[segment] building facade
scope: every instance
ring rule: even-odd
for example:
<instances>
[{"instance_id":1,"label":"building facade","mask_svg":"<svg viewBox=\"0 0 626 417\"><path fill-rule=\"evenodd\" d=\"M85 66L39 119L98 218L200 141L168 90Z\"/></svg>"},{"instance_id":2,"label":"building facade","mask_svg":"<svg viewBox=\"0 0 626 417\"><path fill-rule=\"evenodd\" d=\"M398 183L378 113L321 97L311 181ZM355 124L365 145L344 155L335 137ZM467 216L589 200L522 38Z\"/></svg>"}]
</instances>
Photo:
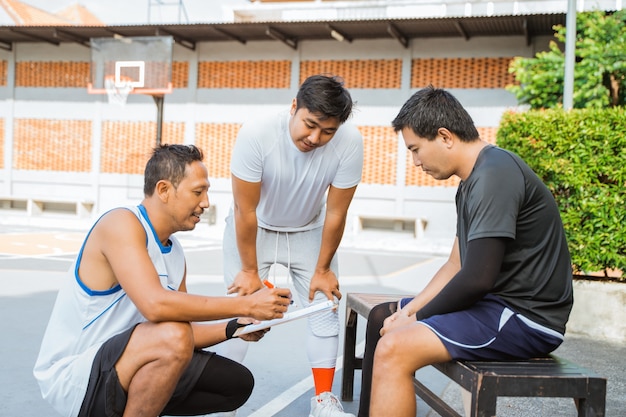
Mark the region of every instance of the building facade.
<instances>
[{"instance_id":1,"label":"building facade","mask_svg":"<svg viewBox=\"0 0 626 417\"><path fill-rule=\"evenodd\" d=\"M454 196L458 179L437 182L414 167L402 141L389 124L405 100L418 89L428 85L449 89L469 111L483 139L493 143L502 113L518 107L515 97L504 89L515 80L508 70L510 61L517 56L529 57L547 48L552 36L529 37L521 34L508 36L446 37L426 37L410 39L404 45L396 39L312 40L299 40L296 48L275 40L196 42L192 48L175 43L172 60L172 93L165 96L161 142L195 144L204 150L211 183L210 197L218 223L227 214L231 197L229 170L230 154L239 126L250 117L287 110L301 82L311 74L330 73L342 76L356 103L352 120L363 133L365 153L363 177L350 210L350 216L420 217L428 222L425 237L454 236ZM5 213L25 209L26 199L34 196L42 201L39 208L55 208L63 201L86 200L90 219L113 206L136 203L142 198L143 168L155 141L157 109L151 96L130 95L124 107L109 103L106 95L87 94L90 66L90 49L78 43L63 43L53 46L45 42L14 42L11 48L0 49L0 200Z\"/></svg>"}]
</instances>

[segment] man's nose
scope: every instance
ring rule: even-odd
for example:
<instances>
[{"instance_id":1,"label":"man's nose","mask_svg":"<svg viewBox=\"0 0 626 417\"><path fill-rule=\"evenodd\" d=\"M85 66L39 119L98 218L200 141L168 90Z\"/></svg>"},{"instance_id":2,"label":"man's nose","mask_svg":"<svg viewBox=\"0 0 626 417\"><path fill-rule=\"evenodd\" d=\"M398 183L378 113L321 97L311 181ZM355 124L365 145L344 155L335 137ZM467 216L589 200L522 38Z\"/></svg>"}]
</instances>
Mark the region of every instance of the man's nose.
<instances>
[{"instance_id":1,"label":"man's nose","mask_svg":"<svg viewBox=\"0 0 626 417\"><path fill-rule=\"evenodd\" d=\"M311 143L316 144L319 142L321 136L321 132L320 129L315 129L309 134L308 138Z\"/></svg>"}]
</instances>

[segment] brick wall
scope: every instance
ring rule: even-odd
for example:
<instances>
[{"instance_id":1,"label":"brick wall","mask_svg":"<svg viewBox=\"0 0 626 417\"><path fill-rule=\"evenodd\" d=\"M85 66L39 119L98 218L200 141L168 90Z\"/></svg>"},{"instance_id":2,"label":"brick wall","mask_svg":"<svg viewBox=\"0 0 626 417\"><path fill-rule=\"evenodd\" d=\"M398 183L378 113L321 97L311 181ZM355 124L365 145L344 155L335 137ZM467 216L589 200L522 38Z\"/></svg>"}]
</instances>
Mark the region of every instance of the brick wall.
<instances>
[{"instance_id":1,"label":"brick wall","mask_svg":"<svg viewBox=\"0 0 626 417\"><path fill-rule=\"evenodd\" d=\"M104 121L102 129L101 173L143 174L145 166L156 143L156 122L134 122ZM175 143L182 144L184 140L184 124L179 122L164 122L161 142L170 144Z\"/></svg>"},{"instance_id":2,"label":"brick wall","mask_svg":"<svg viewBox=\"0 0 626 417\"><path fill-rule=\"evenodd\" d=\"M91 121L79 120L15 119L14 124L13 169L26 170L60 171L79 172L91 172L91 139L92 125Z\"/></svg>"},{"instance_id":3,"label":"brick wall","mask_svg":"<svg viewBox=\"0 0 626 417\"><path fill-rule=\"evenodd\" d=\"M5 60L0 60L0 87L3 87L7 85L8 65L7 61Z\"/></svg>"},{"instance_id":4,"label":"brick wall","mask_svg":"<svg viewBox=\"0 0 626 417\"><path fill-rule=\"evenodd\" d=\"M507 85L515 83L514 75L507 72L512 58L442 58L416 59L412 60L411 77L411 88L422 88L431 84L438 88L503 88Z\"/></svg>"},{"instance_id":5,"label":"brick wall","mask_svg":"<svg viewBox=\"0 0 626 417\"><path fill-rule=\"evenodd\" d=\"M15 73L15 81L16 87L32 87L77 88L86 88L90 78L90 62L62 61L21 61L16 63ZM188 88L189 62L178 62L176 61L172 63L172 83L174 88ZM0 86L6 85L7 69L7 61L0 61Z\"/></svg>"},{"instance_id":6,"label":"brick wall","mask_svg":"<svg viewBox=\"0 0 626 417\"><path fill-rule=\"evenodd\" d=\"M290 87L291 61L284 60L282 61L227 61L223 62L213 61L199 62L198 67L198 88L232 88L247 89L278 88L285 89Z\"/></svg>"},{"instance_id":7,"label":"brick wall","mask_svg":"<svg viewBox=\"0 0 626 417\"><path fill-rule=\"evenodd\" d=\"M13 167L17 169L87 172L91 170L91 121L15 119ZM511 57L495 58L447 58L413 59L411 66L411 88L419 88L429 84L444 88L503 88L514 81L508 69ZM203 61L198 63L198 88L269 89L287 89L291 87L291 60L261 60L257 61ZM102 146L101 173L142 174L144 165L155 142L156 122L104 121L102 125ZM365 184L395 185L398 158L406 157L406 186L456 186L456 180L435 181L414 167L409 154L398 156L397 147L398 138L390 126L358 126L364 137L365 160L363 178ZM299 63L300 83L309 75L320 73L340 74L344 78L347 88L379 89L401 89L402 61L398 59L354 59L350 60L306 60ZM16 63L16 87L86 88L89 77L89 62L64 62L24 61ZM235 123L208 123L198 122L195 127L195 143L205 151L209 175L213 178L228 178L231 150L240 125ZM189 88L189 83L189 62L175 61L172 66L172 81L174 88ZM166 122L163 126L163 143L183 143L185 124L180 122ZM495 140L495 128L479 129L483 138L492 142ZM0 61L0 83L7 84L7 61ZM2 127L0 138L5 134Z\"/></svg>"},{"instance_id":8,"label":"brick wall","mask_svg":"<svg viewBox=\"0 0 626 417\"><path fill-rule=\"evenodd\" d=\"M54 62L32 61L22 61L16 63L15 74L15 83L16 87L45 87L68 88L86 88L89 79L90 67L90 62Z\"/></svg>"},{"instance_id":9,"label":"brick wall","mask_svg":"<svg viewBox=\"0 0 626 417\"><path fill-rule=\"evenodd\" d=\"M300 69L300 83L302 83L308 76L325 73L341 75L345 82L346 88L383 89L401 89L401 83L402 61L399 59L378 59L376 60L325 60L305 61L301 62Z\"/></svg>"},{"instance_id":10,"label":"brick wall","mask_svg":"<svg viewBox=\"0 0 626 417\"><path fill-rule=\"evenodd\" d=\"M86 121L62 121L31 119L17 119L15 133L14 169L89 172L91 168L91 123ZM141 174L152 149L155 145L156 122L133 122L103 121L101 172L108 173ZM398 137L390 126L358 126L364 141L364 169L362 183L370 184L395 185L397 160ZM211 178L229 178L229 168L232 149L240 124L232 123L199 123L196 127L195 144L205 151L205 161ZM406 151L406 186L454 186L458 183L453 179L444 182L436 181L413 166L410 154ZM184 143L184 123L166 122L163 127L162 143ZM492 144L495 140L496 128L480 128L478 133ZM0 141L4 141L4 120L0 118ZM2 157L3 146L0 151Z\"/></svg>"},{"instance_id":11,"label":"brick wall","mask_svg":"<svg viewBox=\"0 0 626 417\"><path fill-rule=\"evenodd\" d=\"M502 88L515 82L514 76L507 71L512 57L498 58L445 58L413 59L411 67L411 88L420 88L431 84L443 88ZM198 88L227 88L250 89L274 88L285 89L290 87L291 61L203 61L198 63ZM396 59L386 59L368 60L358 59L356 60L324 60L304 61L300 62L300 83L308 76L320 73L340 74L344 79L347 88L386 89L399 89L401 85L402 60ZM30 87L85 88L89 80L90 62L21 61L16 63L16 87ZM188 88L189 63L175 61L172 65L172 81L174 88ZM7 61L0 61L0 85L6 85L7 69Z\"/></svg>"},{"instance_id":12,"label":"brick wall","mask_svg":"<svg viewBox=\"0 0 626 417\"><path fill-rule=\"evenodd\" d=\"M189 62L184 62L174 61L172 64L172 84L173 88L189 88L188 78L189 80Z\"/></svg>"},{"instance_id":13,"label":"brick wall","mask_svg":"<svg viewBox=\"0 0 626 417\"><path fill-rule=\"evenodd\" d=\"M230 161L233 147L237 133L241 125L234 123L199 123L196 127L196 133L195 144L204 151L205 159L210 178L230 178Z\"/></svg>"},{"instance_id":14,"label":"brick wall","mask_svg":"<svg viewBox=\"0 0 626 417\"><path fill-rule=\"evenodd\" d=\"M398 146L398 137L391 126L360 126L359 129L363 137L364 153L364 166L362 179L362 183L369 184L396 185L396 171L398 154L397 150Z\"/></svg>"}]
</instances>

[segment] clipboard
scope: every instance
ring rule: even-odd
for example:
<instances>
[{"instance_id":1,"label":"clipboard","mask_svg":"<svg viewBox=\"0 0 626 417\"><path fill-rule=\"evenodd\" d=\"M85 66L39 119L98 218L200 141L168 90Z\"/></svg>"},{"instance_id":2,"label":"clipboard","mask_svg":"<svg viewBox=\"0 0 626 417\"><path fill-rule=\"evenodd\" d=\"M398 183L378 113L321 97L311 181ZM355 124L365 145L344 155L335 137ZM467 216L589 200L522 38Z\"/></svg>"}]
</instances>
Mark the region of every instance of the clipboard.
<instances>
[{"instance_id":1,"label":"clipboard","mask_svg":"<svg viewBox=\"0 0 626 417\"><path fill-rule=\"evenodd\" d=\"M289 322L315 314L335 308L338 305L333 301L328 300L310 305L308 307L285 313L283 317L281 318L263 321L256 324L250 324L235 330L234 337L245 334L268 328L272 326Z\"/></svg>"}]
</instances>

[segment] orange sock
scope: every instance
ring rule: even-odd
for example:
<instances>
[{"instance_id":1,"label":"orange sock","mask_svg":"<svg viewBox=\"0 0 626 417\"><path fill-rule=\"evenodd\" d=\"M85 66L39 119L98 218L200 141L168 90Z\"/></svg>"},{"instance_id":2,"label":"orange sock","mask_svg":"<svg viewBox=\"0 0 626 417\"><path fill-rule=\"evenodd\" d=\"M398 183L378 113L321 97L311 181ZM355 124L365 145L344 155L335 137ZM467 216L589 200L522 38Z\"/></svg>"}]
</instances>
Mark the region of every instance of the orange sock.
<instances>
[{"instance_id":1,"label":"orange sock","mask_svg":"<svg viewBox=\"0 0 626 417\"><path fill-rule=\"evenodd\" d=\"M332 386L335 372L335 368L312 368L312 370L314 381L316 396L324 392L328 392L332 391Z\"/></svg>"}]
</instances>

